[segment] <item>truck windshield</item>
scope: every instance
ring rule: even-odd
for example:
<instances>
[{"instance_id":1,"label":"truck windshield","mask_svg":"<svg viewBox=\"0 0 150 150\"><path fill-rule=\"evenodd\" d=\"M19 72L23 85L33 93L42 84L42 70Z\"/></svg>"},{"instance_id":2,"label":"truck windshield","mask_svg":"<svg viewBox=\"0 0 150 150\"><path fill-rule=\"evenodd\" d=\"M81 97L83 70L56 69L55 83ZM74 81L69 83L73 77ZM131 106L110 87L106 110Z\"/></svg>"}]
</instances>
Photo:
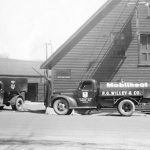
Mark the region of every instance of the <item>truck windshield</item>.
<instances>
[{"instance_id":1,"label":"truck windshield","mask_svg":"<svg viewBox=\"0 0 150 150\"><path fill-rule=\"evenodd\" d=\"M93 85L91 81L85 81L81 84L80 89L85 90L91 90L93 87Z\"/></svg>"}]
</instances>

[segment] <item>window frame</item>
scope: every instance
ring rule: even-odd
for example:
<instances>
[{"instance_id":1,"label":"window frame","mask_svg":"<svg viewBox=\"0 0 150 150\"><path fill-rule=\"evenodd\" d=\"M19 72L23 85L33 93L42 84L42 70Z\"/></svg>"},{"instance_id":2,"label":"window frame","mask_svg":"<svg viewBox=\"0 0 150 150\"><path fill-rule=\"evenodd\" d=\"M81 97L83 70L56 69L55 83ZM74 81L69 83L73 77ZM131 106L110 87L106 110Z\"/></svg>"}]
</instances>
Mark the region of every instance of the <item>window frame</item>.
<instances>
[{"instance_id":1,"label":"window frame","mask_svg":"<svg viewBox=\"0 0 150 150\"><path fill-rule=\"evenodd\" d=\"M93 90L94 86L93 88L93 82L91 81L83 81L81 85L80 84L80 89L83 90ZM90 88L89 89L89 87L90 87Z\"/></svg>"}]
</instances>

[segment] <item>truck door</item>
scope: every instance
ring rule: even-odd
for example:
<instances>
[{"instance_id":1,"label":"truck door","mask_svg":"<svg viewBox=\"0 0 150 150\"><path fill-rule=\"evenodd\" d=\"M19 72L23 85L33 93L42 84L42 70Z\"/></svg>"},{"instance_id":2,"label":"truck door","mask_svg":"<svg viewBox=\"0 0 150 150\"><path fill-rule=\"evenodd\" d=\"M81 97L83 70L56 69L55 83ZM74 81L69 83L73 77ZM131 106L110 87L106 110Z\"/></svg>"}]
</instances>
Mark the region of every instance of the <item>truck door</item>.
<instances>
[{"instance_id":1,"label":"truck door","mask_svg":"<svg viewBox=\"0 0 150 150\"><path fill-rule=\"evenodd\" d=\"M78 106L89 107L96 107L96 102L97 88L94 82L91 81L93 80L88 80L90 81L84 81L80 83L78 90L78 95L77 100Z\"/></svg>"},{"instance_id":2,"label":"truck door","mask_svg":"<svg viewBox=\"0 0 150 150\"><path fill-rule=\"evenodd\" d=\"M3 106L3 102L4 94L3 84L0 80L0 106Z\"/></svg>"}]
</instances>

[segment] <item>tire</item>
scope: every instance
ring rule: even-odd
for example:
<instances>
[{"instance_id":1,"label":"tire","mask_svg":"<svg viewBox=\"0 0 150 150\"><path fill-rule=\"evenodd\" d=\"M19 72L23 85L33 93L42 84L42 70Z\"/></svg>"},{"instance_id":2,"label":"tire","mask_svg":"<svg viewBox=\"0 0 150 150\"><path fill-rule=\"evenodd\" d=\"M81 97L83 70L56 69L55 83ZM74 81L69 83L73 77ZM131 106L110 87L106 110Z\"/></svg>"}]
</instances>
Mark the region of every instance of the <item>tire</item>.
<instances>
[{"instance_id":1,"label":"tire","mask_svg":"<svg viewBox=\"0 0 150 150\"><path fill-rule=\"evenodd\" d=\"M3 110L4 106L0 106L0 110Z\"/></svg>"},{"instance_id":2,"label":"tire","mask_svg":"<svg viewBox=\"0 0 150 150\"><path fill-rule=\"evenodd\" d=\"M118 106L118 110L121 115L126 116L130 116L134 113L135 109L135 105L134 104L131 100L126 99L122 101L121 101Z\"/></svg>"},{"instance_id":3,"label":"tire","mask_svg":"<svg viewBox=\"0 0 150 150\"><path fill-rule=\"evenodd\" d=\"M15 105L11 105L12 109L12 110L16 110L16 106Z\"/></svg>"},{"instance_id":4,"label":"tire","mask_svg":"<svg viewBox=\"0 0 150 150\"><path fill-rule=\"evenodd\" d=\"M55 101L53 105L53 108L56 114L61 115L70 115L72 113L72 109L69 109L69 105L67 101L64 99L59 99L55 100Z\"/></svg>"},{"instance_id":5,"label":"tire","mask_svg":"<svg viewBox=\"0 0 150 150\"><path fill-rule=\"evenodd\" d=\"M70 115L71 114L73 110L71 109L69 109L68 113L65 115Z\"/></svg>"},{"instance_id":6,"label":"tire","mask_svg":"<svg viewBox=\"0 0 150 150\"><path fill-rule=\"evenodd\" d=\"M75 110L75 112L81 115L89 115L90 114L90 110L86 109L79 109Z\"/></svg>"},{"instance_id":7,"label":"tire","mask_svg":"<svg viewBox=\"0 0 150 150\"><path fill-rule=\"evenodd\" d=\"M11 105L11 106L13 110L22 111L23 109L23 103L24 103L22 98L20 97L18 97L15 103L15 105Z\"/></svg>"}]
</instances>

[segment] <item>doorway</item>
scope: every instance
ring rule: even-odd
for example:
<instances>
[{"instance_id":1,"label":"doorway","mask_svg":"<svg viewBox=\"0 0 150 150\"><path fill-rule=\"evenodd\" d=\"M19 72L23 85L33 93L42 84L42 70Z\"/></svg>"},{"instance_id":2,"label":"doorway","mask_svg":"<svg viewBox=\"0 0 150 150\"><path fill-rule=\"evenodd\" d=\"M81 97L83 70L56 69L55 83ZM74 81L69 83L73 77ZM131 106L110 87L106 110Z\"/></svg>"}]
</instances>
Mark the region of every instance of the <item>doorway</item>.
<instances>
[{"instance_id":1,"label":"doorway","mask_svg":"<svg viewBox=\"0 0 150 150\"><path fill-rule=\"evenodd\" d=\"M25 99L33 102L37 102L38 100L38 83L28 83L28 91L25 96Z\"/></svg>"}]
</instances>

